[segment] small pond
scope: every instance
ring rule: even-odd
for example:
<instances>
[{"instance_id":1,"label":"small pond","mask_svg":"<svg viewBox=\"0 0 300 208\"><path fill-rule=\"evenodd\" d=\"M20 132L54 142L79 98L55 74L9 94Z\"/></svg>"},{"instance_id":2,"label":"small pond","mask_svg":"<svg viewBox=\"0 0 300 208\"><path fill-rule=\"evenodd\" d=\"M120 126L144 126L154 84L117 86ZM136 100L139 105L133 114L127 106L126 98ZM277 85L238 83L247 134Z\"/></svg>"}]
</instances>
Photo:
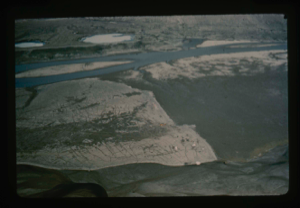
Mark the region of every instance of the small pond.
<instances>
[{"instance_id":1,"label":"small pond","mask_svg":"<svg viewBox=\"0 0 300 208\"><path fill-rule=\"evenodd\" d=\"M44 45L45 45L45 43L37 41L34 41L30 42L25 42L15 43L15 47L19 48L23 48L36 47L40 47Z\"/></svg>"},{"instance_id":2,"label":"small pond","mask_svg":"<svg viewBox=\"0 0 300 208\"><path fill-rule=\"evenodd\" d=\"M99 44L112 43L116 43L128 41L132 41L134 39L134 35L127 35L116 33L112 34L110 34L94 35L89 37L83 38L82 37L81 41L89 43Z\"/></svg>"}]
</instances>

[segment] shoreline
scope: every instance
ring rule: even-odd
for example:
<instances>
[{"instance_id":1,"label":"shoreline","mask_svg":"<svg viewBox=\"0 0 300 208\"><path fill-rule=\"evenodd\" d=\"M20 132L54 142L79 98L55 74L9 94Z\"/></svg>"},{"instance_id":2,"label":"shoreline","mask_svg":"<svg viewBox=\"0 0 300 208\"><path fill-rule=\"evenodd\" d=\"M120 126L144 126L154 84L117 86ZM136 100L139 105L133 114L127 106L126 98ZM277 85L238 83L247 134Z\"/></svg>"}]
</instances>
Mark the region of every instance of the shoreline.
<instances>
[{"instance_id":1,"label":"shoreline","mask_svg":"<svg viewBox=\"0 0 300 208\"><path fill-rule=\"evenodd\" d=\"M89 169L81 168L83 169L66 169L47 166L36 164L28 162L17 162L16 165L25 165L37 167L49 169L54 170L62 170L79 171L89 171L87 172L101 170L103 169L117 167L129 165L138 164L154 164L161 165L169 167L177 167L194 166L199 166L195 164L181 165L168 165L160 163L150 162L143 162L127 163L119 165L115 165L107 166L101 168ZM214 161L210 161L201 163L200 165L205 163L216 162L222 162L220 161L216 160Z\"/></svg>"},{"instance_id":2,"label":"shoreline","mask_svg":"<svg viewBox=\"0 0 300 208\"><path fill-rule=\"evenodd\" d=\"M261 156L253 156L252 158L248 159L245 161L240 161L226 160L219 158L217 160L211 161L203 162L199 165L195 164L171 165L155 162L149 161L151 162L143 161L144 162L124 163L125 164L107 166L100 168L89 169L85 168L77 169L66 169L48 166L33 163L29 162L17 162L16 165L25 165L30 166L43 168L52 170L73 171L89 171L87 172L101 170L109 168L120 167L129 165L140 164L151 164L160 165L168 167L178 167L197 166L201 166L202 164L217 163L231 164L240 163L244 164L248 163L259 162L260 158L262 158L264 155L272 153L276 148L279 148L286 145L287 145L287 148L289 144L288 142L286 143L281 143L276 146L275 146L270 149L260 152Z\"/></svg>"},{"instance_id":3,"label":"shoreline","mask_svg":"<svg viewBox=\"0 0 300 208\"><path fill-rule=\"evenodd\" d=\"M45 77L57 75L74 73L78 72L87 71L91 71L110 67L120 65L128 64L134 62L125 60L123 61L110 61L94 62L78 63L72 64L60 65L45 67L18 72L15 76L15 78L30 78Z\"/></svg>"},{"instance_id":4,"label":"shoreline","mask_svg":"<svg viewBox=\"0 0 300 208\"><path fill-rule=\"evenodd\" d=\"M134 62L128 64L122 65L113 66L108 68L104 68L97 70L90 71L78 72L67 74L56 75L45 77L20 78L16 78L15 87L18 88L26 87L30 87L69 80L82 78L93 77L112 73L127 70L131 68L139 68L161 62L167 62L171 60L184 59L184 58L197 57L208 56L220 54L227 55L249 52L276 51L280 50L285 51L287 46L282 44L275 46L268 47L250 48L226 48L226 52L222 51L225 50L220 46L210 47L206 50L202 48L196 49L171 52L156 52L144 53L133 55L118 55L107 57L102 57L85 59L64 61L58 62L47 62L31 64L20 65L16 65L15 68L18 72L39 68L58 65L79 63L84 62L106 61L110 61L114 59L122 59L133 60Z\"/></svg>"}]
</instances>

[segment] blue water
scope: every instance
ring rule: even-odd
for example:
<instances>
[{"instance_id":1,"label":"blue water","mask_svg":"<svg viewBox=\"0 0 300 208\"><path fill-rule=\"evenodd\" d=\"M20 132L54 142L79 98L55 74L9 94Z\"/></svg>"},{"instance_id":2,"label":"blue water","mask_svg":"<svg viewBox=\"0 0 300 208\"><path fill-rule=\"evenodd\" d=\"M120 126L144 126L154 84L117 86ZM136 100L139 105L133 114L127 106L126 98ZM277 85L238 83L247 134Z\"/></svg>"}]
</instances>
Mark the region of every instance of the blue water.
<instances>
[{"instance_id":1,"label":"blue water","mask_svg":"<svg viewBox=\"0 0 300 208\"><path fill-rule=\"evenodd\" d=\"M134 54L118 55L110 56L106 56L94 58L80 59L64 61L59 61L44 63L36 63L32 64L16 65L15 68L16 73L33 69L57 65L81 63L101 61L112 61L120 59L132 60L133 62L128 64L113 66L96 70L90 71L78 72L66 74L56 75L44 77L28 78L21 78L15 79L15 88L25 87L29 87L46 84L75 79L102 75L111 73L131 69L129 68L137 69L143 66L148 65L159 62L163 62L189 57L207 55L230 53L241 52L259 51L272 50L287 50L286 42L281 43L276 43L279 45L265 47L255 48L225 48L224 45L220 46L214 46L202 48L198 48L191 50L186 50L167 52L154 52ZM240 45L238 44L230 44L225 46L235 45Z\"/></svg>"}]
</instances>

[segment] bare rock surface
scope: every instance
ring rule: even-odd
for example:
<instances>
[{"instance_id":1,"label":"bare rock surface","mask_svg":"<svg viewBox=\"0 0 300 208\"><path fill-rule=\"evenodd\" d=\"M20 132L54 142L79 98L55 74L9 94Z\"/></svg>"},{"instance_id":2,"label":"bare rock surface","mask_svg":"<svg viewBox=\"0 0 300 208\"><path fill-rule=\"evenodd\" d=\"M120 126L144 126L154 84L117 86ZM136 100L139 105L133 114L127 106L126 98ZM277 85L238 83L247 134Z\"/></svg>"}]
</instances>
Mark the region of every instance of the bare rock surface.
<instances>
[{"instance_id":1,"label":"bare rock surface","mask_svg":"<svg viewBox=\"0 0 300 208\"><path fill-rule=\"evenodd\" d=\"M38 95L30 104L29 106L20 113L25 120L18 119L17 127L26 127L31 128L42 127L48 125L54 126L60 124L64 124L78 122L89 122L102 116L105 121L103 119L103 123L108 122L112 119L106 114L112 114L116 116L120 116L125 113L133 112L137 108L144 108L142 112L137 112L137 116L140 118L146 117L150 121L158 123L173 124L173 122L163 110L155 99L153 93L149 91L141 91L137 89L133 89L129 86L108 81L102 81L96 78L88 78L88 79L68 81L54 84L40 86L36 88Z\"/></svg>"},{"instance_id":2,"label":"bare rock surface","mask_svg":"<svg viewBox=\"0 0 300 208\"><path fill-rule=\"evenodd\" d=\"M173 166L188 164L195 164L198 160L202 163L213 161L217 159L211 147L195 130L195 126L184 125L178 126L171 120L156 100L152 92L134 89L124 84L100 80L96 78L87 78L36 87L37 96L31 101L30 105L17 113L17 164L29 164L56 169L67 169L90 170L119 165L134 163L158 163Z\"/></svg>"},{"instance_id":3,"label":"bare rock surface","mask_svg":"<svg viewBox=\"0 0 300 208\"><path fill-rule=\"evenodd\" d=\"M262 154L262 156L247 163L235 162L226 162L216 161L197 166L195 165L191 166L171 167L158 164L145 163L141 164L131 164L120 166L105 168L93 171L79 170L55 170L27 165L17 165L17 192L19 196L33 198L44 197L96 197L103 196L103 188L109 197L133 197L156 196L196 196L219 195L254 196L252 195L279 195L286 194L289 189L289 176L288 145L282 145Z\"/></svg>"},{"instance_id":4,"label":"bare rock surface","mask_svg":"<svg viewBox=\"0 0 300 208\"><path fill-rule=\"evenodd\" d=\"M289 173L288 150L288 145L283 145L272 149L268 152L264 153L258 158L246 163L242 162L226 162L216 161L199 165L176 167L165 166L158 164L131 164L92 171L61 170L60 172L64 174L76 183L94 183L99 184L106 189L109 197L127 197L150 196L197 196L220 195L250 196L259 195L277 195L286 194L289 188Z\"/></svg>"}]
</instances>

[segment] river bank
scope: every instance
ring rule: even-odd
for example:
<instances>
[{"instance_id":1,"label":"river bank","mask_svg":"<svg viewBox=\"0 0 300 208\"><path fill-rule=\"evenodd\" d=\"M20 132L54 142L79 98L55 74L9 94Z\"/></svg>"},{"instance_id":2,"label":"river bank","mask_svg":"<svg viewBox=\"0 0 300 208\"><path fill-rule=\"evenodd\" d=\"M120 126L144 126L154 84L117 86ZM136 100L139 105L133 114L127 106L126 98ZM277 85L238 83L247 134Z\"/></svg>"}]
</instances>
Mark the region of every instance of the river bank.
<instances>
[{"instance_id":1,"label":"river bank","mask_svg":"<svg viewBox=\"0 0 300 208\"><path fill-rule=\"evenodd\" d=\"M281 195L287 193L289 186L288 146L284 145L275 148L264 154L259 158L248 163L230 162L226 163L218 161L207 163L197 166L170 167L157 164L133 164L91 171L67 170L53 170L25 165L17 165L17 181L18 187L17 192L20 196L24 197L49 190L58 184L81 183L91 183L100 185L105 189L109 197L132 197L155 196L192 196L225 195L249 196L258 195ZM44 177L37 178L40 173ZM94 197L92 194L88 197Z\"/></svg>"},{"instance_id":2,"label":"river bank","mask_svg":"<svg viewBox=\"0 0 300 208\"><path fill-rule=\"evenodd\" d=\"M18 195L27 196L50 190L59 184L84 183L98 184L105 188L109 197L128 196L192 196L215 195L278 195L287 193L289 180L288 136L288 70L285 20L281 16L245 15L243 20L232 16L188 18L137 18L95 19L91 18L52 20L28 20L17 22L16 37L17 42L36 40L45 42L44 46L34 49L16 49L15 85L16 103L16 146ZM80 42L81 38L94 35L114 33L135 35L133 41L115 44L102 45ZM95 67L90 65L84 71L85 63L96 63ZM116 61L123 64L111 66ZM110 62L102 69L103 64ZM33 77L38 74L44 77ZM25 73L29 76L21 78Z\"/></svg>"},{"instance_id":3,"label":"river bank","mask_svg":"<svg viewBox=\"0 0 300 208\"><path fill-rule=\"evenodd\" d=\"M148 16L140 17L127 17L77 18L53 19L50 21L46 19L38 19L16 20L15 25L15 42L39 41L46 43L42 48L30 49L17 49L15 58L16 64L20 64L65 59L70 59L83 57L102 56L109 54L115 51L122 51L126 52L134 50L138 53L158 51L177 51L185 48L185 42L194 38L210 40L229 40L272 41L283 41L287 39L287 34L286 21L282 15L270 15L223 15L175 16L153 17ZM80 41L83 37L102 34L109 34L112 33L132 34L135 36L134 41L125 43L108 45L96 45Z\"/></svg>"},{"instance_id":4,"label":"river bank","mask_svg":"<svg viewBox=\"0 0 300 208\"><path fill-rule=\"evenodd\" d=\"M55 75L46 77L28 78L17 78L15 84L16 88L23 87L28 87L40 85L75 79L96 76L127 70L132 68L137 69L141 67L161 62L168 62L174 60L191 57L197 57L213 55L224 55L228 54L227 57L231 56L230 54L249 52L275 51L279 50L286 53L287 47L286 42L277 42L275 46L259 47L237 48L230 48L230 46L237 44L231 44L224 46L215 46L188 50L184 50L169 52L154 52L135 54L119 55L111 56L107 56L96 58L83 59L63 61L55 62L41 63L18 65L15 67L17 73L29 70L34 69L59 65L74 64L90 62L109 61L128 60L133 61L132 63L121 65L109 67L107 68L89 71L79 72L68 74Z\"/></svg>"},{"instance_id":5,"label":"river bank","mask_svg":"<svg viewBox=\"0 0 300 208\"><path fill-rule=\"evenodd\" d=\"M285 51L262 51L255 53L234 53L221 56L204 56L184 58L167 62L157 63L132 70L127 70L91 78L74 80L39 86L30 91L23 88L16 88L18 96L17 125L17 164L33 164L55 169L86 170L92 171L100 168L105 169L111 166L120 166L131 163L145 164L145 162L184 167L200 162L202 166L211 161L220 161L230 164L245 164L245 169L255 158L259 159L271 149L281 145L288 145L287 124L287 68ZM211 148L214 158L205 160L206 152L198 148L203 145ZM169 191L163 190L158 193L151 192L147 195L165 194ZM278 171L284 171L287 165L279 167ZM200 151L200 159L196 154L195 149ZM140 124L132 129L128 129L132 125ZM149 102L143 106L143 101ZM140 140L144 144L137 144ZM223 191L213 193L225 193Z\"/></svg>"}]
</instances>

